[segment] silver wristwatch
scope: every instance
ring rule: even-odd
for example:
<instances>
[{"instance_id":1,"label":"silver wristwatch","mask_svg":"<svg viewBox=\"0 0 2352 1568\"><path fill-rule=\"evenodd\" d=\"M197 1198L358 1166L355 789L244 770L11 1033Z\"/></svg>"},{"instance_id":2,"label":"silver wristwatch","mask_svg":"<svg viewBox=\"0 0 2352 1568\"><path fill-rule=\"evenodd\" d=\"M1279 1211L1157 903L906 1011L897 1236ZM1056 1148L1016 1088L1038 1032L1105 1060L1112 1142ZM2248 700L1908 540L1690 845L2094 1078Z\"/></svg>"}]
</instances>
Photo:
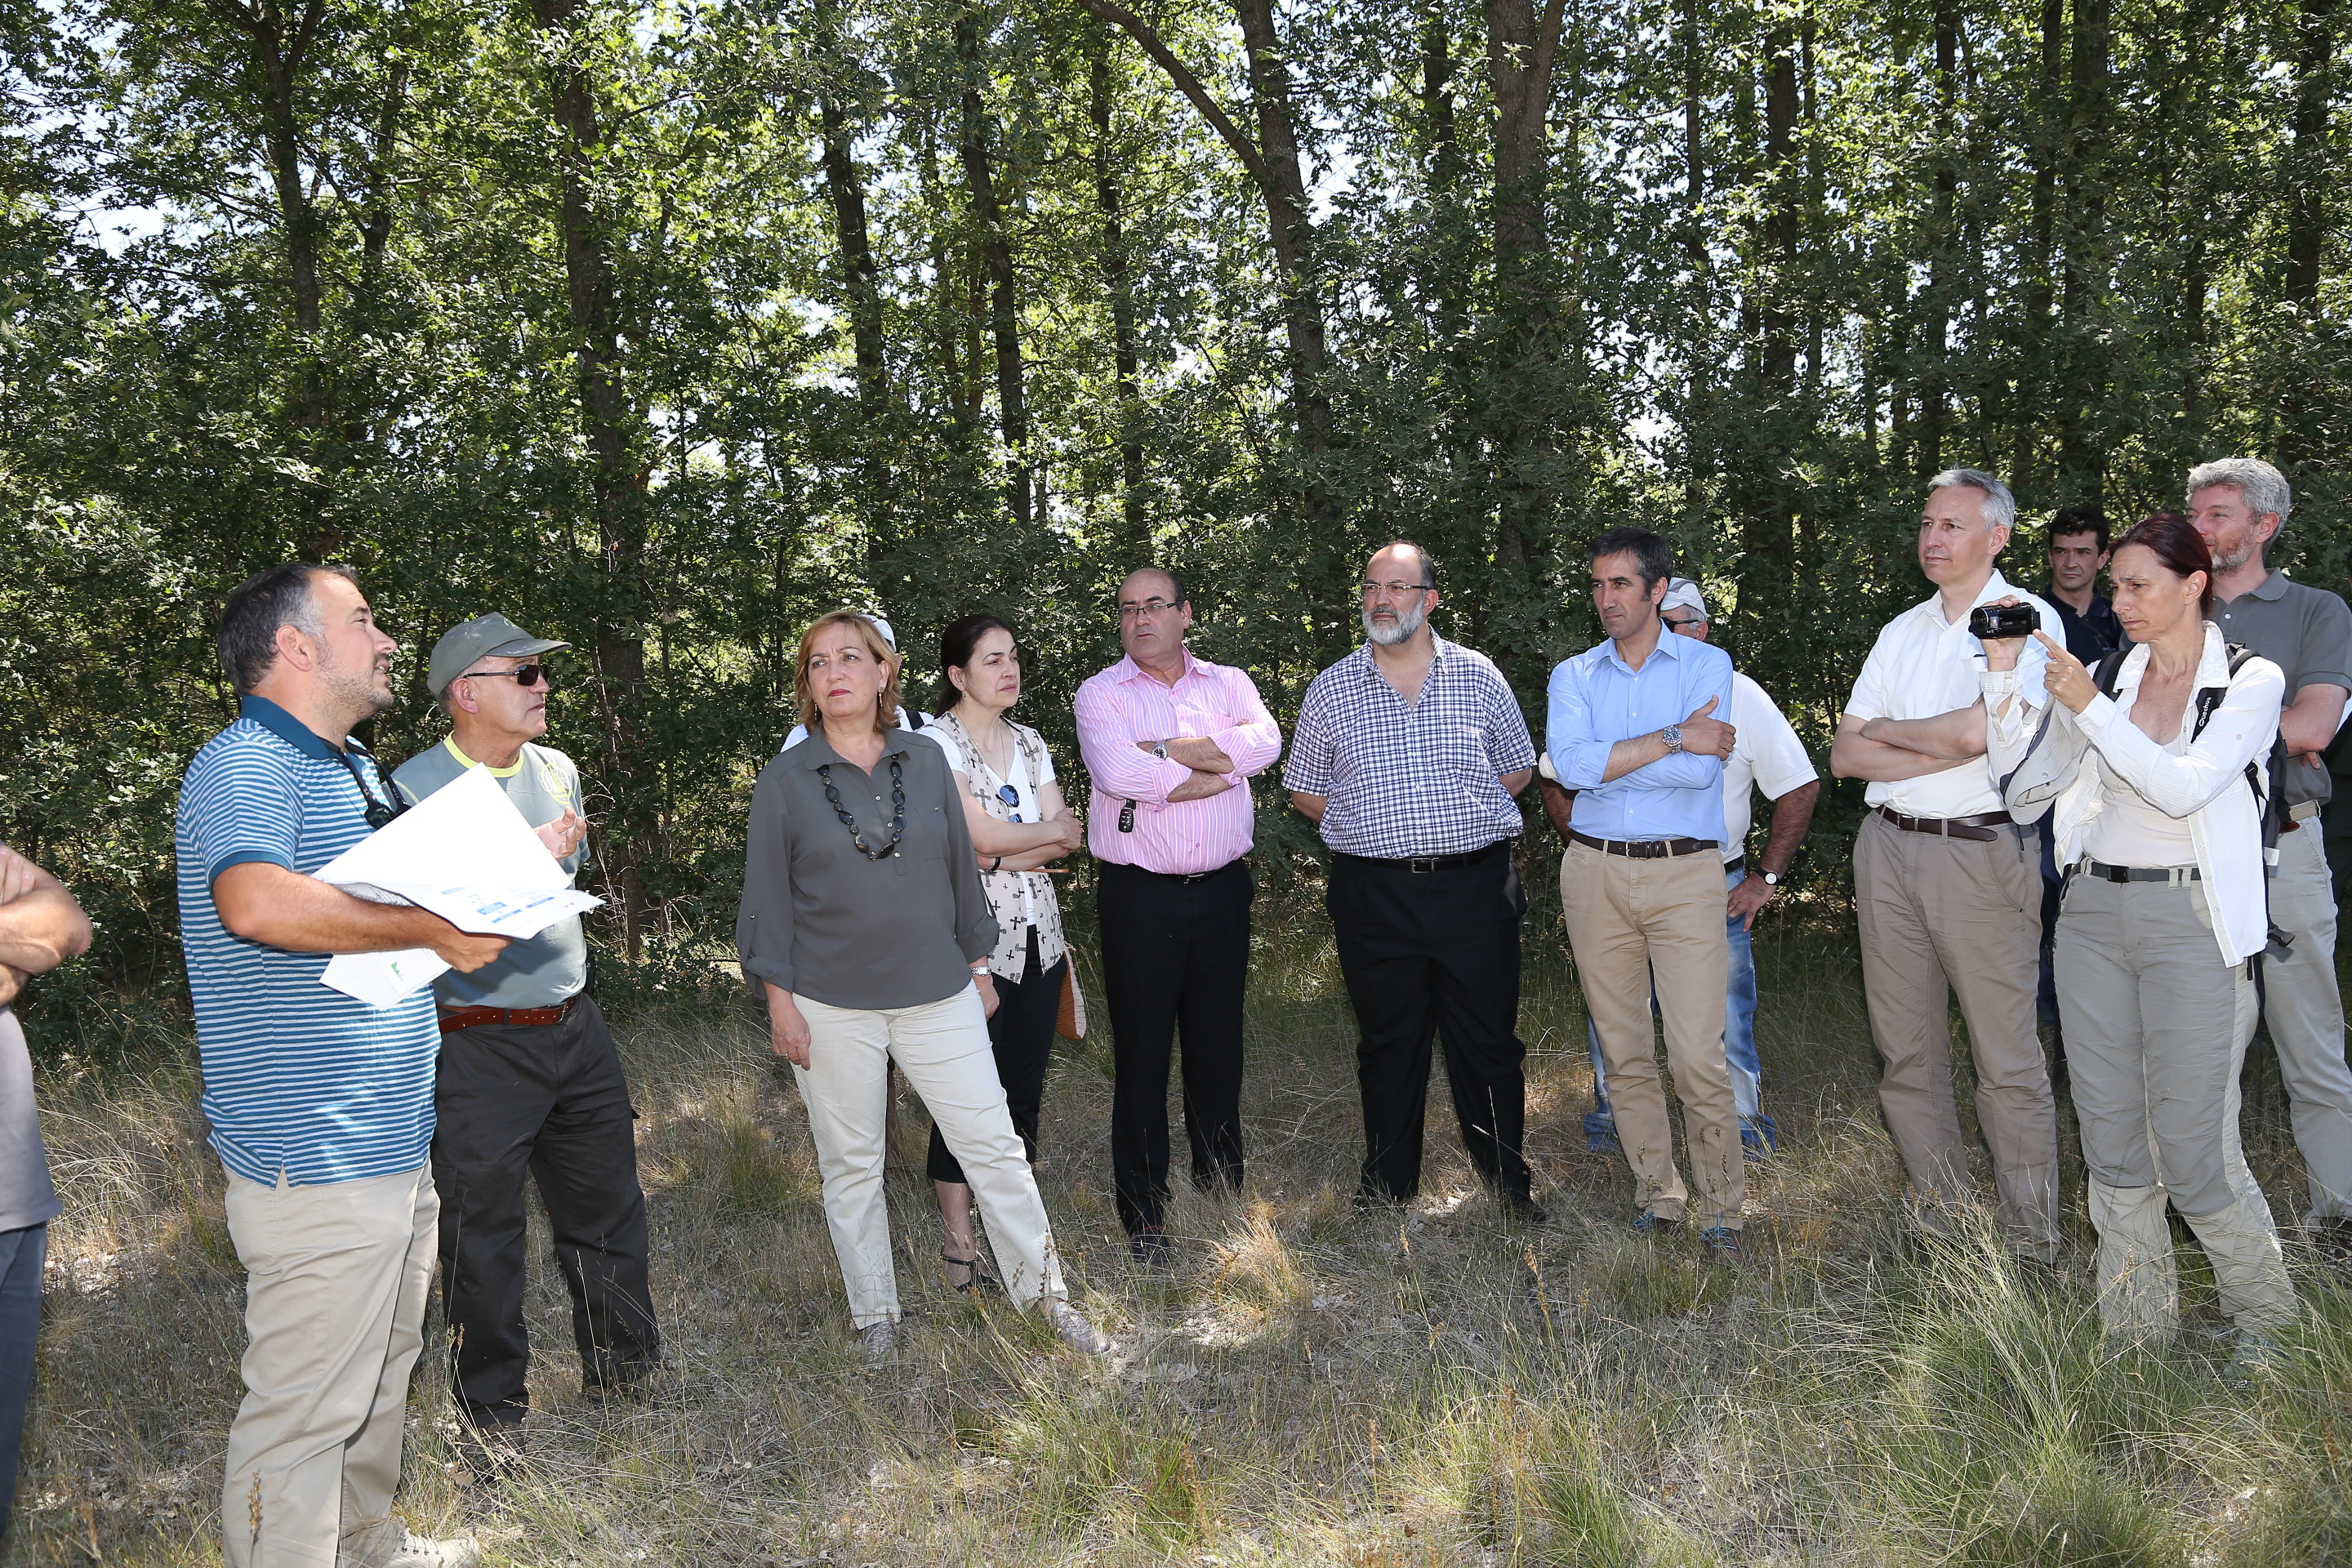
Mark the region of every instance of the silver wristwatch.
<instances>
[{"instance_id":1,"label":"silver wristwatch","mask_svg":"<svg viewBox=\"0 0 2352 1568\"><path fill-rule=\"evenodd\" d=\"M1159 759L1164 761L1169 759L1169 752L1165 740L1154 742L1151 747L1152 753Z\"/></svg>"},{"instance_id":2,"label":"silver wristwatch","mask_svg":"<svg viewBox=\"0 0 2352 1568\"><path fill-rule=\"evenodd\" d=\"M1683 750L1680 725L1671 724L1663 728L1660 734L1669 754L1680 754Z\"/></svg>"}]
</instances>

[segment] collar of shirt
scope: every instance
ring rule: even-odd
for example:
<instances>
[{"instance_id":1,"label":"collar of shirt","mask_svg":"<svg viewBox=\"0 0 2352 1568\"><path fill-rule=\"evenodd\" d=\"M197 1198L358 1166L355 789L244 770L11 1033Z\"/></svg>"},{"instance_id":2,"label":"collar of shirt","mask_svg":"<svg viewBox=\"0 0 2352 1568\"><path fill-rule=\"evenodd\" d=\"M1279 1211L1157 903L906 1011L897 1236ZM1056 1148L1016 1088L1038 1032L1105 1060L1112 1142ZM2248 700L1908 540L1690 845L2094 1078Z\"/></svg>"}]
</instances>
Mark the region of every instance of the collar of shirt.
<instances>
[{"instance_id":1,"label":"collar of shirt","mask_svg":"<svg viewBox=\"0 0 2352 1568\"><path fill-rule=\"evenodd\" d=\"M249 694L240 699L240 718L250 719L303 753L329 762L340 762L341 752L333 745L294 718L287 710L270 700ZM355 738L346 737L343 750L357 756L372 757L372 752Z\"/></svg>"},{"instance_id":2,"label":"collar of shirt","mask_svg":"<svg viewBox=\"0 0 2352 1568\"><path fill-rule=\"evenodd\" d=\"M1386 689L1402 703L1403 700L1380 671L1371 643L1368 640L1348 657L1360 663L1363 679ZM1432 629L1433 656L1430 668L1423 680L1420 698L1425 700L1441 669L1448 664L1448 656L1456 647Z\"/></svg>"},{"instance_id":3,"label":"collar of shirt","mask_svg":"<svg viewBox=\"0 0 2352 1568\"><path fill-rule=\"evenodd\" d=\"M1172 683L1163 682L1136 663L1131 657L1125 656L1108 671L1114 681L1123 683L1139 679L1148 680L1166 689L1172 689L1185 680L1203 672L1203 662L1192 656L1188 645L1179 648L1183 657L1183 667L1176 681Z\"/></svg>"},{"instance_id":4,"label":"collar of shirt","mask_svg":"<svg viewBox=\"0 0 2352 1568\"><path fill-rule=\"evenodd\" d=\"M1637 678L1653 667L1652 661L1662 653L1676 665L1681 662L1688 649L1678 645L1706 646L1674 632L1661 623L1658 642L1651 656L1639 669L1623 660L1614 638L1604 638L1583 656L1591 664L1610 663L1628 678Z\"/></svg>"},{"instance_id":5,"label":"collar of shirt","mask_svg":"<svg viewBox=\"0 0 2352 1568\"><path fill-rule=\"evenodd\" d=\"M2284 597L2287 587L2291 584L2291 579L2283 568L2272 568L2263 582L2245 595L2269 602L2275 602Z\"/></svg>"},{"instance_id":6,"label":"collar of shirt","mask_svg":"<svg viewBox=\"0 0 2352 1568\"><path fill-rule=\"evenodd\" d=\"M2212 688L2228 688L2231 684L2226 639L2219 627L2210 621L2205 624L2203 644L2192 685L2192 700L2194 691ZM2153 652L2147 644L2133 645L2117 668L2115 683L2118 709L2127 710L2129 705L2120 700L2126 692L2136 692ZM2184 724L2193 719L2195 707L2193 700L2184 708Z\"/></svg>"},{"instance_id":7,"label":"collar of shirt","mask_svg":"<svg viewBox=\"0 0 2352 1568\"><path fill-rule=\"evenodd\" d=\"M824 729L820 726L810 732L797 749L804 752L801 766L807 771L814 771L821 766L836 763L856 767L833 748ZM903 758L908 754L908 740L916 731L901 729L894 729L887 732L886 742L876 762L895 755Z\"/></svg>"}]
</instances>

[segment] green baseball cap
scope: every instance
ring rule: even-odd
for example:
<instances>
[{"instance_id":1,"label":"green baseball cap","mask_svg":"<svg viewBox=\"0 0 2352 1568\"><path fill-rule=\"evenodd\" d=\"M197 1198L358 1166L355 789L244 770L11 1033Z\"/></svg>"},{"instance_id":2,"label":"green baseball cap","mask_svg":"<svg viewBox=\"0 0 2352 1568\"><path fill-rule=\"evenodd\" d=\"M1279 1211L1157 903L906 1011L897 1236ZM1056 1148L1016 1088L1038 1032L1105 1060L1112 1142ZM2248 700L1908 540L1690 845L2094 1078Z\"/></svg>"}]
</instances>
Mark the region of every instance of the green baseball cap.
<instances>
[{"instance_id":1,"label":"green baseball cap","mask_svg":"<svg viewBox=\"0 0 2352 1568\"><path fill-rule=\"evenodd\" d=\"M437 700L453 680L479 660L488 657L518 658L570 647L567 642L531 636L501 614L492 613L464 621L445 633L436 644L429 657L427 677L429 690Z\"/></svg>"}]
</instances>

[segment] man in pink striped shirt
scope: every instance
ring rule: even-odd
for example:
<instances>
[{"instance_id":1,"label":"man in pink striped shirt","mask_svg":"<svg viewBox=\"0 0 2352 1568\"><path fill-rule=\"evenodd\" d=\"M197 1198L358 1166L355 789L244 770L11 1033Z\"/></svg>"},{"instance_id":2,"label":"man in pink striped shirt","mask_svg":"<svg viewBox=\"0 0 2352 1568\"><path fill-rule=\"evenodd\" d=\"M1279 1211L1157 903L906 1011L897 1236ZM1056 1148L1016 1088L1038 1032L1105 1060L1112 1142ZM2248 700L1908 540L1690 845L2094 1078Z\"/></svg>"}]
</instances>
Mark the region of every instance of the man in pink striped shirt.
<instances>
[{"instance_id":1,"label":"man in pink striped shirt","mask_svg":"<svg viewBox=\"0 0 2352 1568\"><path fill-rule=\"evenodd\" d=\"M1185 1119L1196 1185L1238 1188L1244 1172L1239 1115L1243 1018L1254 880L1244 858L1254 845L1254 804L1245 780L1274 763L1282 750L1280 731L1245 672L1197 659L1184 645L1194 613L1175 574L1150 566L1129 574L1118 590L1119 637L1127 658L1085 682L1075 700L1078 743L1092 782L1088 845L1100 866L1097 903L1115 1069L1112 1150L1118 1205L1137 1261L1159 1267L1170 1257L1164 1224L1169 1167L1167 1088L1171 1051L1181 1026Z\"/></svg>"}]
</instances>

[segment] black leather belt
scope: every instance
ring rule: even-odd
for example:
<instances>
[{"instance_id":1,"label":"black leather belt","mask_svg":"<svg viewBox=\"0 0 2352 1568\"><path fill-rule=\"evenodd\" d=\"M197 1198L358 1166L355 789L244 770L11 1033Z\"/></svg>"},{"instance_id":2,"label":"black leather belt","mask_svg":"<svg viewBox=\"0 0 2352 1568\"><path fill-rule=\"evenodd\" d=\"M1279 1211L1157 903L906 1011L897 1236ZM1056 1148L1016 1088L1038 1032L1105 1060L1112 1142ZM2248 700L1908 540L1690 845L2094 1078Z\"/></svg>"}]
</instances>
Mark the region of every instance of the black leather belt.
<instances>
[{"instance_id":1,"label":"black leather belt","mask_svg":"<svg viewBox=\"0 0 2352 1568\"><path fill-rule=\"evenodd\" d=\"M1162 873L1129 864L1112 862L1105 862L1105 868L1134 873L1167 882L1183 885L1197 884L1223 875L1244 862L1238 858L1213 869L1197 873Z\"/></svg>"},{"instance_id":2,"label":"black leather belt","mask_svg":"<svg viewBox=\"0 0 2352 1568\"><path fill-rule=\"evenodd\" d=\"M1409 858L1381 858L1359 856L1334 851L1334 858L1354 861L1367 866L1402 870L1414 874L1424 874L1477 864L1507 852L1510 840L1504 837L1476 850L1454 855Z\"/></svg>"},{"instance_id":3,"label":"black leather belt","mask_svg":"<svg viewBox=\"0 0 2352 1568\"><path fill-rule=\"evenodd\" d=\"M1704 851L1720 852L1720 841L1685 837L1673 837L1658 840L1624 841L1602 839L1571 829L1569 836L1571 840L1609 855L1633 858L1676 858Z\"/></svg>"},{"instance_id":4,"label":"black leather belt","mask_svg":"<svg viewBox=\"0 0 2352 1568\"><path fill-rule=\"evenodd\" d=\"M1725 862L1724 868L1727 877L1735 873L1745 875L1744 855Z\"/></svg>"},{"instance_id":5,"label":"black leather belt","mask_svg":"<svg viewBox=\"0 0 2352 1568\"><path fill-rule=\"evenodd\" d=\"M2128 868L2100 863L2086 857L2075 868L2084 874L2115 883L2168 883L2175 885L2201 880L2201 873L2197 867L2168 868Z\"/></svg>"},{"instance_id":6,"label":"black leather belt","mask_svg":"<svg viewBox=\"0 0 2352 1568\"><path fill-rule=\"evenodd\" d=\"M2007 812L1995 812L1954 818L1912 817L1880 805L1871 809L1900 830L1974 841L1991 842L2000 837L1997 828L2016 826Z\"/></svg>"}]
</instances>

